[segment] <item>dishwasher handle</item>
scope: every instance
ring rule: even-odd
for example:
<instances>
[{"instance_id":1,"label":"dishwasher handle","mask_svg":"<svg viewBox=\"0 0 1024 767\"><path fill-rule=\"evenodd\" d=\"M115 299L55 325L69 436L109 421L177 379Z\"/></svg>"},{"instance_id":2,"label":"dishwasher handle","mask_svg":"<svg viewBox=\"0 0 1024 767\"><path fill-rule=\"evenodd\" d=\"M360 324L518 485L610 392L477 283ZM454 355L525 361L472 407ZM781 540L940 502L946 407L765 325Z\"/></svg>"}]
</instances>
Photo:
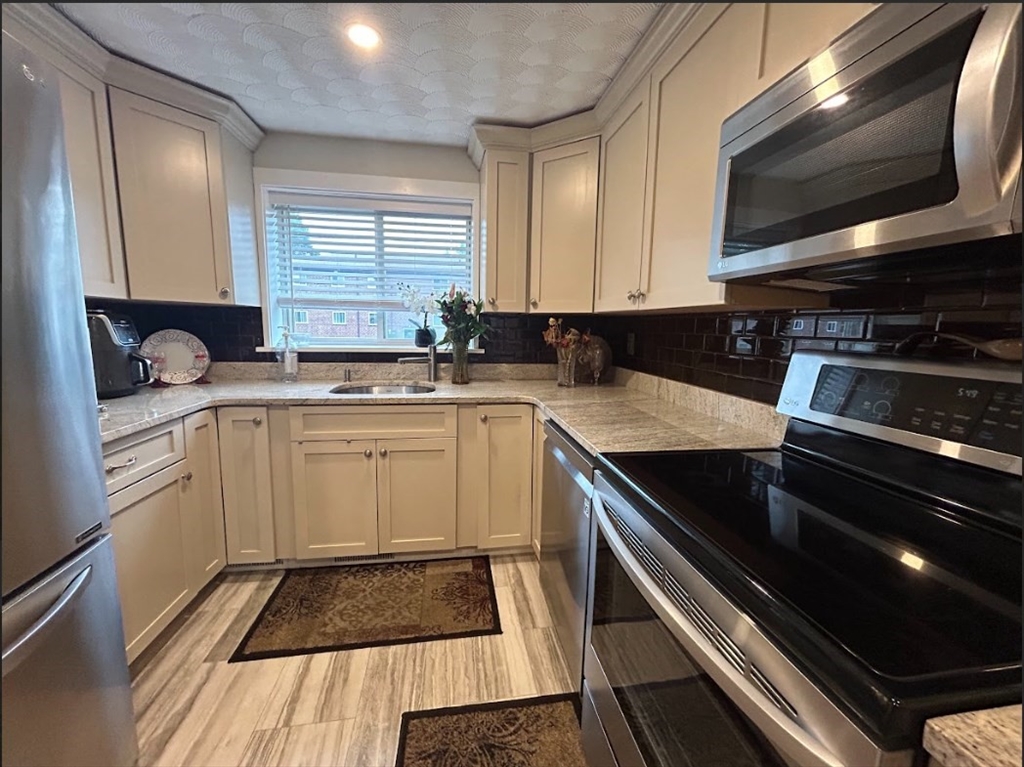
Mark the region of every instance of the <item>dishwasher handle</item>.
<instances>
[{"instance_id":1,"label":"dishwasher handle","mask_svg":"<svg viewBox=\"0 0 1024 767\"><path fill-rule=\"evenodd\" d=\"M658 614L671 632L687 649L701 668L768 739L777 745L803 767L844 767L843 763L819 741L802 729L771 702L742 674L732 667L700 633L653 579L630 551L611 521L600 493L594 493L594 510L599 528L616 558L647 602Z\"/></svg>"}]
</instances>

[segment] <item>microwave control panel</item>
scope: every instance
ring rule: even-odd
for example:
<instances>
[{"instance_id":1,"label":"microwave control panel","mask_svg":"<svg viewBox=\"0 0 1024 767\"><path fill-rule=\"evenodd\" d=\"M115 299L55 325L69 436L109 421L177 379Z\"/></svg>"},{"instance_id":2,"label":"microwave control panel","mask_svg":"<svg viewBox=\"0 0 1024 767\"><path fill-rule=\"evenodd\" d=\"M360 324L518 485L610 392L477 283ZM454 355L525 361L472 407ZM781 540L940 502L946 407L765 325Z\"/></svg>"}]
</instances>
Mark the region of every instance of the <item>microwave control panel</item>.
<instances>
[{"instance_id":1,"label":"microwave control panel","mask_svg":"<svg viewBox=\"0 0 1024 767\"><path fill-rule=\"evenodd\" d=\"M811 410L1014 455L1021 456L1022 390L1019 384L849 366L826 364L821 367L810 405Z\"/></svg>"}]
</instances>

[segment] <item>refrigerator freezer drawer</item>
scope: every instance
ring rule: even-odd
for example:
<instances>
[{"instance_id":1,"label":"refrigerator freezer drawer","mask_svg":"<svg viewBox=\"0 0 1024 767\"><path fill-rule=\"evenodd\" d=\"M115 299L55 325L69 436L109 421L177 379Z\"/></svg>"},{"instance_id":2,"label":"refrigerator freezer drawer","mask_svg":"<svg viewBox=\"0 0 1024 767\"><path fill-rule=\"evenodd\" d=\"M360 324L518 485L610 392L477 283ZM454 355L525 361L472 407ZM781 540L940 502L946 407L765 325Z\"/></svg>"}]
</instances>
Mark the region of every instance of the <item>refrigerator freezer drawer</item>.
<instances>
[{"instance_id":1,"label":"refrigerator freezer drawer","mask_svg":"<svg viewBox=\"0 0 1024 767\"><path fill-rule=\"evenodd\" d=\"M103 536L69 561L43 576L39 582L2 606L3 671L2 690L2 764L11 766L86 767L130 767L138 754L128 667L126 661L110 534Z\"/></svg>"}]
</instances>

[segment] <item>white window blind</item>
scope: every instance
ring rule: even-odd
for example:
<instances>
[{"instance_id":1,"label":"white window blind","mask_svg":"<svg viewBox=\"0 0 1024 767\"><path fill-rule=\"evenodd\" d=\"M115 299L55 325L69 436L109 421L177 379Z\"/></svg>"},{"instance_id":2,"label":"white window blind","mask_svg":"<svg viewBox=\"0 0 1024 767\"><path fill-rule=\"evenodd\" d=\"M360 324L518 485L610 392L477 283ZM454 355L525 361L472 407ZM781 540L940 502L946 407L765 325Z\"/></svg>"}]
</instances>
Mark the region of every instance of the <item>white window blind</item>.
<instances>
[{"instance_id":1,"label":"white window blind","mask_svg":"<svg viewBox=\"0 0 1024 767\"><path fill-rule=\"evenodd\" d=\"M472 287L472 214L470 203L368 198L270 191L265 222L271 302L279 309L329 309L402 310L399 283L414 285L424 293L440 293L452 283Z\"/></svg>"}]
</instances>

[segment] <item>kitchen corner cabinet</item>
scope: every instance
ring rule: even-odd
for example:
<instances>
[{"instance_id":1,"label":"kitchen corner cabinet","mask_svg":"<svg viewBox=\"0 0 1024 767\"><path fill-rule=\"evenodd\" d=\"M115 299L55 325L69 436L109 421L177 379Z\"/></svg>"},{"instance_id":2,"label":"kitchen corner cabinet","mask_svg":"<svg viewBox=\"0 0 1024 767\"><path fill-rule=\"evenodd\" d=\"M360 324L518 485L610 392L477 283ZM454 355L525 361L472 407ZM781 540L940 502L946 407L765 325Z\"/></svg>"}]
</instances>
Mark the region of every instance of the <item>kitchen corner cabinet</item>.
<instances>
[{"instance_id":1,"label":"kitchen corner cabinet","mask_svg":"<svg viewBox=\"0 0 1024 767\"><path fill-rule=\"evenodd\" d=\"M591 312L593 308L597 207L598 167L601 139L595 137L533 153L532 172L529 311L533 313Z\"/></svg>"},{"instance_id":2,"label":"kitchen corner cabinet","mask_svg":"<svg viewBox=\"0 0 1024 767\"><path fill-rule=\"evenodd\" d=\"M273 562L276 557L275 547L269 433L267 422L267 407L224 407L217 410L226 540L227 564L247 564Z\"/></svg>"},{"instance_id":3,"label":"kitchen corner cabinet","mask_svg":"<svg viewBox=\"0 0 1024 767\"><path fill-rule=\"evenodd\" d=\"M188 581L190 589L196 593L209 583L226 565L226 544L217 419L213 410L205 410L183 418L185 447L189 467L185 474L186 480L184 484L186 517L185 531Z\"/></svg>"},{"instance_id":4,"label":"kitchen corner cabinet","mask_svg":"<svg viewBox=\"0 0 1024 767\"><path fill-rule=\"evenodd\" d=\"M527 405L483 405L478 407L477 436L480 477L478 492L477 544L479 548L530 546L533 497L532 473L533 467L533 408Z\"/></svg>"},{"instance_id":5,"label":"kitchen corner cabinet","mask_svg":"<svg viewBox=\"0 0 1024 767\"><path fill-rule=\"evenodd\" d=\"M189 516L186 505L185 477L192 467L187 459L161 470L110 496L111 526L127 654L130 663L165 628L195 594L190 587L186 550L187 545L186 520Z\"/></svg>"},{"instance_id":6,"label":"kitchen corner cabinet","mask_svg":"<svg viewBox=\"0 0 1024 767\"><path fill-rule=\"evenodd\" d=\"M129 295L122 241L106 88L105 84L68 60L57 62L66 151L74 210L84 294L90 297L127 299Z\"/></svg>"},{"instance_id":7,"label":"kitchen corner cabinet","mask_svg":"<svg viewBox=\"0 0 1024 767\"><path fill-rule=\"evenodd\" d=\"M594 309L599 312L629 310L637 307L644 245L644 200L647 171L647 154L649 115L649 79L645 79L611 117L603 132L600 172L597 254L595 280Z\"/></svg>"},{"instance_id":8,"label":"kitchen corner cabinet","mask_svg":"<svg viewBox=\"0 0 1024 767\"><path fill-rule=\"evenodd\" d=\"M254 209L250 153L232 143L225 152L224 144L235 140L222 134L220 126L215 122L165 104L115 88L108 89L128 277L131 299L219 304L258 303L256 254L254 246L253 216L244 211Z\"/></svg>"},{"instance_id":9,"label":"kitchen corner cabinet","mask_svg":"<svg viewBox=\"0 0 1024 767\"><path fill-rule=\"evenodd\" d=\"M481 170L481 206L483 213L481 224L481 265L485 290L485 312L527 312L527 284L529 231L528 226L530 155L525 151L487 150Z\"/></svg>"}]
</instances>

